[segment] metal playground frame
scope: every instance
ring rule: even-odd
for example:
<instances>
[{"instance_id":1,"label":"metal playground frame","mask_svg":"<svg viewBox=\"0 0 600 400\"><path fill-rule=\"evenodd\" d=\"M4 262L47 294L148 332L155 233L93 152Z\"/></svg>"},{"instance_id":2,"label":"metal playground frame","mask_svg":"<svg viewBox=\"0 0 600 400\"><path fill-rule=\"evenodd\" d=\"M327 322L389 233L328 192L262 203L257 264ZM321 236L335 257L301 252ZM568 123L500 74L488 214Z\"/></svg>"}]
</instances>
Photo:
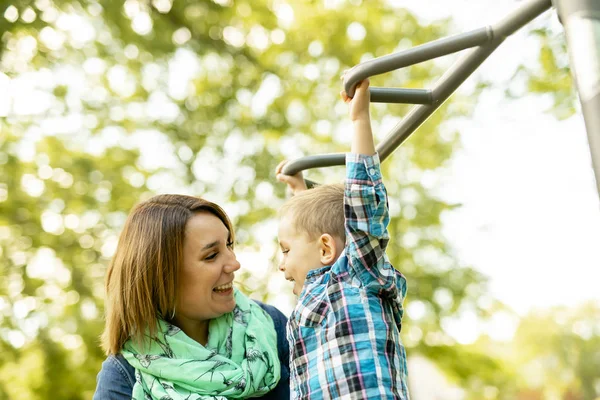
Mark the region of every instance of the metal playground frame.
<instances>
[{"instance_id":1,"label":"metal playground frame","mask_svg":"<svg viewBox=\"0 0 600 400\"><path fill-rule=\"evenodd\" d=\"M472 49L457 60L435 84L432 89L370 88L371 101L383 103L406 103L415 105L407 114L376 147L382 162L407 139L489 56L506 38L547 10L556 8L559 18L565 29L572 73L580 100L586 128L598 193L600 194L600 0L529 0L494 25L430 42L407 50L373 59L354 66L344 75L344 89L352 98L357 83L366 78L388 72L467 49ZM344 165L346 156L342 153L306 156L289 162L282 171L286 174L294 174L305 169Z\"/></svg>"}]
</instances>

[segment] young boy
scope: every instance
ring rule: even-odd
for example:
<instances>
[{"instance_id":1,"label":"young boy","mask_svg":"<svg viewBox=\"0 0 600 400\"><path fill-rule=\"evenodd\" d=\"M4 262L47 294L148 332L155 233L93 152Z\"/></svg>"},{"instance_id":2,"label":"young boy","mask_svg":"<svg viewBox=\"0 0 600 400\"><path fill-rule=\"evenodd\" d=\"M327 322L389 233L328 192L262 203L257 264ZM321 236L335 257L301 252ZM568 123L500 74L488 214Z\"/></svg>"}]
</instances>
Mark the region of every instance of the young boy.
<instances>
[{"instance_id":1,"label":"young boy","mask_svg":"<svg viewBox=\"0 0 600 400\"><path fill-rule=\"evenodd\" d=\"M289 318L287 334L290 345L290 369L291 395L293 399L397 399L408 400L406 354L400 339L401 320L403 313L402 303L406 293L406 280L390 263L385 253L389 238L387 228L389 220L386 192L381 176L379 159L375 150L370 122L368 79L358 85L353 100L342 91L342 99L350 105L350 117L354 126L351 150L346 156L347 177L345 185L323 185L307 191L301 173L291 176L282 174L283 162L276 169L277 179L290 187L294 194L280 210L279 241L283 257L279 268L287 279L294 282L294 294L299 296L297 305Z\"/></svg>"}]
</instances>

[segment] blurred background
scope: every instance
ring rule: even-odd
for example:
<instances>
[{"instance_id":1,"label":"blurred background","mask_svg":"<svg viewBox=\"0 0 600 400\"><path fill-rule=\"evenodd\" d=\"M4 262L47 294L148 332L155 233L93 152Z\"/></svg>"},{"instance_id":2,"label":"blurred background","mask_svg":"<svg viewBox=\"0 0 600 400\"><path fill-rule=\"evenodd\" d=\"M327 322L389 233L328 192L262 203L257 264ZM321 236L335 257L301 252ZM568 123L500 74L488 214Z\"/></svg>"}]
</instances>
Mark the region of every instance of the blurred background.
<instances>
[{"instance_id":1,"label":"blurred background","mask_svg":"<svg viewBox=\"0 0 600 400\"><path fill-rule=\"evenodd\" d=\"M285 188L275 183L273 170L281 159L349 149L348 107L339 100L341 72L361 62L495 22L523 3L511 0L452 1L382 0L277 0L149 1L38 0L0 2L0 399L91 399L103 355L98 340L103 327L104 274L128 211L135 203L158 193L172 192L199 195L223 205L237 228L237 252L243 267L237 278L240 289L289 313L295 301L290 286L276 270L278 259L274 211L286 197ZM600 211L582 117L571 76L563 31L554 11L547 12L507 40L424 125L383 164L392 217L388 253L394 265L406 275L409 285L403 335L409 358L410 383L413 400L448 399L591 400L600 398L600 312L599 275ZM458 57L452 55L371 79L374 86L422 88L431 86ZM373 104L372 117L376 138L381 141L411 106ZM320 182L339 182L344 176L343 167L307 171L304 176Z\"/></svg>"}]
</instances>

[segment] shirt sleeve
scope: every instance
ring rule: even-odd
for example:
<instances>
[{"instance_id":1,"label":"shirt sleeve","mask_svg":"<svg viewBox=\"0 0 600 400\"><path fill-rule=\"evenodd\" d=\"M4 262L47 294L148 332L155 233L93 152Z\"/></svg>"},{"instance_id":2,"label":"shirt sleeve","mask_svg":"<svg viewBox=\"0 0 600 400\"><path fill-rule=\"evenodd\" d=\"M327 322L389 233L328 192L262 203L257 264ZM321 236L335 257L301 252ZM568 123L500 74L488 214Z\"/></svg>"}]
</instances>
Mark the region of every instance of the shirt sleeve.
<instances>
[{"instance_id":1,"label":"shirt sleeve","mask_svg":"<svg viewBox=\"0 0 600 400\"><path fill-rule=\"evenodd\" d=\"M95 392L93 396L93 400L130 400L132 396L133 388L135 381L133 368L127 364L124 358L121 359L111 355L103 362L102 367L97 377L97 384Z\"/></svg>"},{"instance_id":2,"label":"shirt sleeve","mask_svg":"<svg viewBox=\"0 0 600 400\"><path fill-rule=\"evenodd\" d=\"M371 156L350 153L346 154L346 169L347 173L345 186L344 205L346 224L346 248L350 273L353 277L358 280L370 290L380 295L396 291L396 276L394 268L387 259L385 252L389 239L387 227L389 223L389 213L387 195L382 179L379 158L378 154Z\"/></svg>"}]
</instances>

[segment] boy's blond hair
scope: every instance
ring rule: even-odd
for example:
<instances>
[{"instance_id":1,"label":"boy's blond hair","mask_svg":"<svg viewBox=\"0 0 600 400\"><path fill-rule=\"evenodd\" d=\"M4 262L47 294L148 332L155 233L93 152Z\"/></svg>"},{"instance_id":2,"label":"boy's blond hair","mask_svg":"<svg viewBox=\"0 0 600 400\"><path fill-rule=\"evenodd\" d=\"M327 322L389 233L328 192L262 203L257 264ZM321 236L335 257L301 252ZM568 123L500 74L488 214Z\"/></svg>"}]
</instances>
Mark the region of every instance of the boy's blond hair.
<instances>
[{"instance_id":1,"label":"boy's blond hair","mask_svg":"<svg viewBox=\"0 0 600 400\"><path fill-rule=\"evenodd\" d=\"M315 240L323 234L328 233L345 241L344 191L344 184L329 184L327 185L319 185L312 189L302 191L295 195L285 202L279 211L279 217L291 215L293 225L298 232L307 234L310 240Z\"/></svg>"}]
</instances>

